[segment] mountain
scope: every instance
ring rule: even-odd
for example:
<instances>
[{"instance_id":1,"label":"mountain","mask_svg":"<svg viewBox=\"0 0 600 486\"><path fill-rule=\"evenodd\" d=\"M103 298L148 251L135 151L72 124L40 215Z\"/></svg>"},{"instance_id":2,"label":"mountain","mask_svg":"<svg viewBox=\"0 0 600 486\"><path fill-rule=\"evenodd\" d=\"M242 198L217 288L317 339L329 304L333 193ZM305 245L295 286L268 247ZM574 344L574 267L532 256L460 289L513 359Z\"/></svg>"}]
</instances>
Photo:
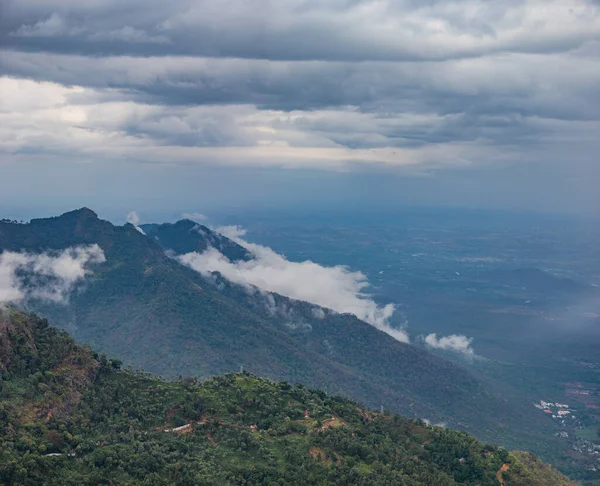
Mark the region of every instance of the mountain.
<instances>
[{"instance_id":1,"label":"mountain","mask_svg":"<svg viewBox=\"0 0 600 486\"><path fill-rule=\"evenodd\" d=\"M170 248L202 248L200 241L178 243L175 235L184 234L198 241L206 236L241 255L234 242L228 242L204 228L205 236L193 229L192 221L147 228L149 235L144 235L132 225L116 226L100 219L90 209L81 209L53 218L32 220L29 224L0 223L0 250L39 252L97 243L105 253L106 261L93 267L93 272L71 296L68 307L41 301L28 301L25 306L49 318L80 341L122 360L126 365L169 377L186 376L210 377L244 368L256 374L278 380L297 382L362 401L372 407L384 406L412 417L421 417L471 432L483 439L513 447L526 447L547 457L556 449L555 426L527 403L521 403L496 395L463 367L435 356L420 348L400 342L352 315L332 313L323 308L319 314L312 305L234 285L217 275L207 278L168 257L159 242Z\"/></svg>"},{"instance_id":2,"label":"mountain","mask_svg":"<svg viewBox=\"0 0 600 486\"><path fill-rule=\"evenodd\" d=\"M0 483L8 485L94 485L101 484L156 485L237 485L260 484L297 485L373 485L390 484L451 486L463 484L488 486L569 486L572 482L531 455L483 444L465 433L432 426L387 412L378 413L352 401L284 382L278 383L245 373L224 375L199 383L194 379L167 381L141 373L120 370L120 362L100 356L87 347L78 345L65 333L49 326L46 320L8 308L0 313Z\"/></svg>"},{"instance_id":3,"label":"mountain","mask_svg":"<svg viewBox=\"0 0 600 486\"><path fill-rule=\"evenodd\" d=\"M251 260L252 256L246 249L228 238L211 230L207 227L186 219L173 224L168 223L162 224L146 224L140 226L146 235L154 239L164 248L178 254L184 254L192 252L202 253L209 248L214 248L218 250L231 261Z\"/></svg>"}]
</instances>

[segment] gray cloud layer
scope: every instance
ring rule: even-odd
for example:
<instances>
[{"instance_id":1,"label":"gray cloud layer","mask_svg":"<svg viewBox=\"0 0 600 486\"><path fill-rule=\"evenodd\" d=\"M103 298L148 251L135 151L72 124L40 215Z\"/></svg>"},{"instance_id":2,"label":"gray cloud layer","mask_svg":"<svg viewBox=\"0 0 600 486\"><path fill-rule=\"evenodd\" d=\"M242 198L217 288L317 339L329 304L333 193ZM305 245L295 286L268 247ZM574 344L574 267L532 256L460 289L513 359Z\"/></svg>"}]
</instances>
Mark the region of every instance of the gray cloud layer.
<instances>
[{"instance_id":1,"label":"gray cloud layer","mask_svg":"<svg viewBox=\"0 0 600 486\"><path fill-rule=\"evenodd\" d=\"M515 1L489 4L476 0L416 2L412 1L297 0L285 2L231 0L225 4L202 0L177 0L169 2L146 0L77 2L73 0L21 2L17 0L8 0L1 25L2 40L6 45L32 49L85 54L180 55L279 60L320 60L353 61L375 60L398 61L475 57L500 52L551 53L568 51L600 38L596 6L592 3L573 1Z\"/></svg>"},{"instance_id":2,"label":"gray cloud layer","mask_svg":"<svg viewBox=\"0 0 600 486\"><path fill-rule=\"evenodd\" d=\"M17 162L53 156L88 162L111 160L179 164L225 164L339 169L359 166L397 166L417 170L442 167L480 167L545 163L551 174L567 162L589 178L598 173L595 164L600 126L600 16L598 3L584 0L519 0L491 3L478 0L399 1L345 0L274 2L260 0L217 3L202 0L142 1L9 0L3 4L0 20L0 61L4 77L0 77L0 161Z\"/></svg>"}]
</instances>

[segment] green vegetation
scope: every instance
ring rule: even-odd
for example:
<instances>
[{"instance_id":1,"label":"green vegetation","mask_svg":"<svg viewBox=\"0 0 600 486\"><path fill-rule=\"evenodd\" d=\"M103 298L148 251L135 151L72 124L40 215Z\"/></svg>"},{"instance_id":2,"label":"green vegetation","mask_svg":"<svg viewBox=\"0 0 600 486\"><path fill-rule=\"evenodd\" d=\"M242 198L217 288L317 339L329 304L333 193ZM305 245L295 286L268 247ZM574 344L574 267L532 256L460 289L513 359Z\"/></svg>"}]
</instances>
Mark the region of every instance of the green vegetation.
<instances>
[{"instance_id":1,"label":"green vegetation","mask_svg":"<svg viewBox=\"0 0 600 486\"><path fill-rule=\"evenodd\" d=\"M86 347L77 346L67 334L50 327L46 320L8 309L0 315L0 485L86 485L109 484L148 485L351 485L499 485L563 486L572 484L563 476L529 455L483 444L467 434L431 426L390 413L378 414L346 399L285 382L277 383L245 373L224 375L201 383L192 378L169 382L146 374L120 370L120 363L98 355Z\"/></svg>"},{"instance_id":2,"label":"green vegetation","mask_svg":"<svg viewBox=\"0 0 600 486\"><path fill-rule=\"evenodd\" d=\"M600 442L600 429L596 426L589 426L591 427L586 427L582 429L578 429L576 432L577 437L593 442Z\"/></svg>"},{"instance_id":3,"label":"green vegetation","mask_svg":"<svg viewBox=\"0 0 600 486\"><path fill-rule=\"evenodd\" d=\"M128 366L168 377L197 376L204 379L244 368L260 376L296 383L346 396L376 408L382 406L411 417L422 417L473 433L481 439L513 448L526 448L546 458L556 449L554 432L558 429L527 403L508 400L492 392L463 367L433 355L420 348L402 343L351 315L327 313L321 318L314 315L314 306L275 295L270 300L258 292L252 293L219 277L206 278L165 255L165 248L184 250L201 249L208 239L234 251L239 246L223 237L216 237L207 227L198 232L192 222L146 227L152 236L144 236L131 225L120 227L99 219L90 209L80 209L55 218L33 220L28 224L0 223L0 250L36 252L96 243L105 251L106 262L95 267L80 289L73 293L68 307L40 302L28 302L28 307L69 332L78 340L123 361Z\"/></svg>"},{"instance_id":4,"label":"green vegetation","mask_svg":"<svg viewBox=\"0 0 600 486\"><path fill-rule=\"evenodd\" d=\"M510 469L503 475L507 485L518 486L535 486L541 484L540 481L545 481L549 484L561 485L562 484L572 484L564 482L564 476L541 461L532 454L520 451L511 452L512 460Z\"/></svg>"}]
</instances>

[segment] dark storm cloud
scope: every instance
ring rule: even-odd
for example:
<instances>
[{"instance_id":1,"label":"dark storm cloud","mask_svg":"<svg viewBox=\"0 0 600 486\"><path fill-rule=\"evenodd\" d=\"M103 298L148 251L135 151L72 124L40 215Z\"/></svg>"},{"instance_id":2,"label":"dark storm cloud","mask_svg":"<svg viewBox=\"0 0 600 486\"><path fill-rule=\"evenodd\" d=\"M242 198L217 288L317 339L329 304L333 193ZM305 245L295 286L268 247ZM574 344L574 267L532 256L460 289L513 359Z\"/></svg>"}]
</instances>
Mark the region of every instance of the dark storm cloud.
<instances>
[{"instance_id":1,"label":"dark storm cloud","mask_svg":"<svg viewBox=\"0 0 600 486\"><path fill-rule=\"evenodd\" d=\"M6 51L3 56L4 71L14 76L96 88L94 103L100 98L170 106L165 113L152 113L149 118L133 117L120 127L132 136L153 138L160 142L188 146L226 146L252 143L231 118L222 113L215 119L190 118L179 106L253 105L263 110L303 111L336 110L354 107L366 117L349 117L342 112L320 117L295 116L292 121L274 117L273 128L302 130L349 148L408 147L456 141L482 141L487 144L506 145L537 144L539 135L552 130L538 120L587 121L600 120L600 103L589 101L597 98L600 82L600 66L585 59L558 56L549 64L543 56L514 55L510 58L485 58L457 61L406 63L276 62L261 60L167 57L139 58L124 57L90 58L81 56L38 54Z\"/></svg>"},{"instance_id":2,"label":"dark storm cloud","mask_svg":"<svg viewBox=\"0 0 600 486\"><path fill-rule=\"evenodd\" d=\"M588 103L598 92L600 69L598 63L590 63L585 59L556 58L549 65L541 55L536 58L522 56L507 60L492 58L440 63L373 63L279 62L233 59L182 58L93 58L4 51L2 60L4 71L13 76L98 88L117 88L140 98L167 104L252 104L271 109L314 109L335 106L359 106L363 111L401 112L434 110L442 114L467 112L471 114L517 114L570 119L597 119L600 114L598 103Z\"/></svg>"},{"instance_id":3,"label":"dark storm cloud","mask_svg":"<svg viewBox=\"0 0 600 486\"><path fill-rule=\"evenodd\" d=\"M600 16L597 2L550 0L512 0L498 3L475 0L292 0L288 1L128 0L4 0L0 14L0 90L0 156L59 154L92 162L100 160L209 161L320 167L354 167L365 163L413 167L420 165L483 165L507 158L531 161L574 152L585 161L598 150L596 133L600 119Z\"/></svg>"},{"instance_id":4,"label":"dark storm cloud","mask_svg":"<svg viewBox=\"0 0 600 486\"><path fill-rule=\"evenodd\" d=\"M240 146L252 145L253 141L240 130L232 116L222 110L212 110L208 113L196 113L183 110L174 109L149 114L145 116L131 117L120 126L121 130L131 136L151 139L161 144L188 147L207 147Z\"/></svg>"},{"instance_id":5,"label":"dark storm cloud","mask_svg":"<svg viewBox=\"0 0 600 486\"><path fill-rule=\"evenodd\" d=\"M535 142L537 136L545 130L528 123L526 119L515 116L482 116L462 113L424 122L412 119L410 124L402 123L399 119L385 120L375 118L369 127L361 130L347 123L315 123L298 121L294 122L300 129L320 133L337 143L351 148L402 147L417 147L429 144L451 143L457 141L473 142L478 141L499 145L522 145ZM340 119L345 115L340 114Z\"/></svg>"},{"instance_id":6,"label":"dark storm cloud","mask_svg":"<svg viewBox=\"0 0 600 486\"><path fill-rule=\"evenodd\" d=\"M455 2L390 2L322 0L279 2L265 0L216 2L209 0L173 0L168 2L133 0L123 2L94 0L87 2L48 0L23 3L17 0L9 0L4 7L0 41L4 46L26 50L91 55L176 55L281 60L327 60L350 61L377 60L399 61L414 60L438 60L479 56L502 52L549 53L574 49L591 40L600 38L596 23L584 19L597 15L596 8L592 3L577 3L573 7L557 2L544 6L522 1L488 3L474 0Z\"/></svg>"}]
</instances>

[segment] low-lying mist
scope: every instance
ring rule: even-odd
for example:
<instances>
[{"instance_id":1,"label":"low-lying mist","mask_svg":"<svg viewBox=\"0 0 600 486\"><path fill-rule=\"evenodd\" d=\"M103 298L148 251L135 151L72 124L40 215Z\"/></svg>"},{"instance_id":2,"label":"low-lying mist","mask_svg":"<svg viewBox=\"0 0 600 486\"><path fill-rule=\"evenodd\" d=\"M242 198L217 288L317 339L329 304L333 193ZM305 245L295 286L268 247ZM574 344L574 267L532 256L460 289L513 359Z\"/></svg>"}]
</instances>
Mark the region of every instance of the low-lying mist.
<instances>
[{"instance_id":1,"label":"low-lying mist","mask_svg":"<svg viewBox=\"0 0 600 486\"><path fill-rule=\"evenodd\" d=\"M85 278L89 271L88 264L105 262L104 251L95 243L94 245L71 247L57 252L33 253L7 251L0 253L0 303L19 302L30 298L62 303L67 302L69 294L77 283Z\"/></svg>"},{"instance_id":2,"label":"low-lying mist","mask_svg":"<svg viewBox=\"0 0 600 486\"><path fill-rule=\"evenodd\" d=\"M347 266L324 266L309 260L301 262L293 262L268 247L248 242L243 239L245 232L237 227L221 227L216 230L250 250L254 258L248 261L232 262L215 248L210 248L202 253L189 253L178 257L179 261L206 275L212 272L218 272L232 282L246 286L255 286L264 291L273 292L298 300L304 301L342 313L350 313L401 341L408 342L409 338L405 330L390 328L389 321L395 310L394 304L378 305L366 291L370 284L362 272L350 270Z\"/></svg>"}]
</instances>

